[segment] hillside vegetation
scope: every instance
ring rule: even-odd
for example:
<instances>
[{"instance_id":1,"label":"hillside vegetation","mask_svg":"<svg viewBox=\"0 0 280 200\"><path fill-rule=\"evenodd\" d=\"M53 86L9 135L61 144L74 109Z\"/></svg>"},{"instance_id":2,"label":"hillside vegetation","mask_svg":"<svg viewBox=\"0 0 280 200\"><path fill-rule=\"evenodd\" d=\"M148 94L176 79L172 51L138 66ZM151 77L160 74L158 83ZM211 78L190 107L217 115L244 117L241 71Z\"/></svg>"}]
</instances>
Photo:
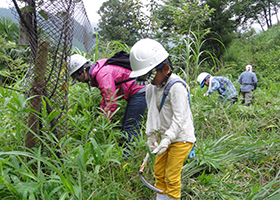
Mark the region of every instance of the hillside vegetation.
<instances>
[{"instance_id":1,"label":"hillside vegetation","mask_svg":"<svg viewBox=\"0 0 280 200\"><path fill-rule=\"evenodd\" d=\"M27 151L23 143L26 132L31 130L26 126L24 119L29 113L28 104L29 100L20 92L0 87L1 124L0 129L0 199L118 199L122 200L133 199L155 199L155 193L143 185L138 176L139 168L148 149L145 144L147 140L145 133L145 126L146 118L144 118L134 149L128 159L123 158L122 148L119 142L122 135L120 128L120 122L125 106L124 100L119 102L119 108L112 121L107 120L99 111L100 99L99 90L93 87L90 92L87 86L80 83L70 87L68 101L68 131L60 141L56 139L48 125L50 120L60 113L47 114L46 106L42 106L41 122L44 125L38 138L38 147ZM223 58L224 66L218 70L211 70L211 66L200 66L197 71L207 71L215 75L228 76L239 90L240 85L236 80L247 64L251 64L259 80L259 86L254 93L253 104L249 107L237 103L232 106L220 104L216 104L217 94L212 95L211 98L203 97L206 88L201 89L194 79L188 81L191 86L191 93L192 109L197 140L196 147L196 157L185 162L182 173L182 199L253 199L260 199L275 200L280 199L280 121L279 117L280 109L280 86L279 82L280 50L280 27L275 27L257 35L249 31L236 38L231 44ZM145 170L144 176L148 182L154 183L153 172L154 155ZM14 89L20 89L22 84L20 80L10 86ZM86 55L94 60L93 55Z\"/></svg>"},{"instance_id":2,"label":"hillside vegetation","mask_svg":"<svg viewBox=\"0 0 280 200\"><path fill-rule=\"evenodd\" d=\"M247 64L251 64L255 73L257 74L259 80L260 86L268 88L271 86L270 82L277 85L280 81L280 42L280 26L275 26L265 31L260 33L256 35L254 29L249 30L233 41L227 51L224 57L225 63L225 73L231 74L236 80L240 74L240 73L244 71Z\"/></svg>"}]
</instances>

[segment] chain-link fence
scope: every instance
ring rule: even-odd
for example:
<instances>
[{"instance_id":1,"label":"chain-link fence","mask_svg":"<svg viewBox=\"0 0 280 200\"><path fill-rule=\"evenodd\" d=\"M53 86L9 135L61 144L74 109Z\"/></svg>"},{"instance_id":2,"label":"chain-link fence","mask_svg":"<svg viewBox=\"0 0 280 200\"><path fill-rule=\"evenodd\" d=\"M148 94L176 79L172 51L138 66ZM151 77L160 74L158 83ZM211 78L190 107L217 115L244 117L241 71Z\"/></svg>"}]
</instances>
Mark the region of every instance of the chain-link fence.
<instances>
[{"instance_id":1,"label":"chain-link fence","mask_svg":"<svg viewBox=\"0 0 280 200\"><path fill-rule=\"evenodd\" d=\"M87 16L87 15L83 1L79 1L81 2L75 4L74 19L75 23L74 30L74 38L78 40L81 44L82 43L85 49L88 54L91 54L94 47L94 42L93 37L95 37L94 33L92 31L92 26Z\"/></svg>"},{"instance_id":2,"label":"chain-link fence","mask_svg":"<svg viewBox=\"0 0 280 200\"><path fill-rule=\"evenodd\" d=\"M68 75L67 58L71 53L73 37L75 36L84 46L87 52L90 52L93 47L93 35L91 26L84 7L83 1L79 0L74 1L70 0L29 0L21 1L11 0L9 5L13 8L14 15L19 18L20 24L19 45L30 45L30 67L25 76L26 81L25 88L28 96L32 98L30 107L37 112L31 113L26 120L29 130L25 137L25 146L29 148L36 146L37 139L33 134L41 135L40 130L43 130L45 124L42 121L42 112L45 108L47 114L59 113L49 122L48 129L55 138L59 139L64 136L67 130L67 117L66 117L68 97Z\"/></svg>"}]
</instances>

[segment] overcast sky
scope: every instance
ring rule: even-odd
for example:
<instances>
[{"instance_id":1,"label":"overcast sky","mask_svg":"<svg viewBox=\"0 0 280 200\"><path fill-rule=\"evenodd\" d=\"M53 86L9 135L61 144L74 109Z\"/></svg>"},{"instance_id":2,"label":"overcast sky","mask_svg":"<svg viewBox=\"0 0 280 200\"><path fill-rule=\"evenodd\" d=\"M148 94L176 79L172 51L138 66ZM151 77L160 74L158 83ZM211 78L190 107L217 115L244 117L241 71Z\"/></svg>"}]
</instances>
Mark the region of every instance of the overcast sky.
<instances>
[{"instance_id":1,"label":"overcast sky","mask_svg":"<svg viewBox=\"0 0 280 200\"><path fill-rule=\"evenodd\" d=\"M106 0L83 0L84 5L89 19L92 24L97 24L99 19L100 19L100 17L97 13L97 12L101 6L103 2L108 1Z\"/></svg>"},{"instance_id":2,"label":"overcast sky","mask_svg":"<svg viewBox=\"0 0 280 200\"><path fill-rule=\"evenodd\" d=\"M99 14L98 16L97 12L101 6L103 2L108 1L106 0L83 0L84 5L89 19L92 24L97 24L99 19L100 19ZM1 2L0 7L5 8L9 8L9 4L12 5L13 5L12 0L1 0Z\"/></svg>"},{"instance_id":3,"label":"overcast sky","mask_svg":"<svg viewBox=\"0 0 280 200\"><path fill-rule=\"evenodd\" d=\"M97 12L101 6L103 2L108 1L106 0L83 0L84 5L89 19L91 23L91 24L95 25L97 24L100 17L97 13ZM11 6L12 4L13 6L12 0L1 0L0 8L1 7L8 8L8 5L10 5L6 2L9 2ZM257 24L254 24L253 27L255 28L259 28L261 27ZM274 15L273 20L273 24L277 23L276 22L276 18ZM148 1L146 0L142 0L142 2L146 3Z\"/></svg>"}]
</instances>

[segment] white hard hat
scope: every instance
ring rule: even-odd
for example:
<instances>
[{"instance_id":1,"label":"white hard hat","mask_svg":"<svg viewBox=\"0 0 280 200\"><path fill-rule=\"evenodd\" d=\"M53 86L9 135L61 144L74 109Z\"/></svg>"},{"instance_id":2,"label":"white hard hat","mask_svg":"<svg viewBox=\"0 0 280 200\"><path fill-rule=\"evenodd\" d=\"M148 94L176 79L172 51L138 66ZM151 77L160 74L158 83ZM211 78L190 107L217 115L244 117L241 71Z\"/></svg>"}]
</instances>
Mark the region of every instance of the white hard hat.
<instances>
[{"instance_id":1,"label":"white hard hat","mask_svg":"<svg viewBox=\"0 0 280 200\"><path fill-rule=\"evenodd\" d=\"M200 84L202 89L204 86L204 84L207 77L212 76L210 74L206 72L202 72L202 74L201 72L197 78L197 80Z\"/></svg>"},{"instance_id":2,"label":"white hard hat","mask_svg":"<svg viewBox=\"0 0 280 200\"><path fill-rule=\"evenodd\" d=\"M69 57L68 58L67 62L68 62L70 66L69 67L69 76L70 76L79 69L86 63L89 61L90 60L88 60L84 57L78 54L75 54Z\"/></svg>"},{"instance_id":3,"label":"white hard hat","mask_svg":"<svg viewBox=\"0 0 280 200\"><path fill-rule=\"evenodd\" d=\"M130 62L132 70L131 74L130 75L131 78L138 77L146 74L154 68L165 60L169 55L168 53L160 43L155 40L147 38L146 39L142 39L134 44L130 52Z\"/></svg>"}]
</instances>

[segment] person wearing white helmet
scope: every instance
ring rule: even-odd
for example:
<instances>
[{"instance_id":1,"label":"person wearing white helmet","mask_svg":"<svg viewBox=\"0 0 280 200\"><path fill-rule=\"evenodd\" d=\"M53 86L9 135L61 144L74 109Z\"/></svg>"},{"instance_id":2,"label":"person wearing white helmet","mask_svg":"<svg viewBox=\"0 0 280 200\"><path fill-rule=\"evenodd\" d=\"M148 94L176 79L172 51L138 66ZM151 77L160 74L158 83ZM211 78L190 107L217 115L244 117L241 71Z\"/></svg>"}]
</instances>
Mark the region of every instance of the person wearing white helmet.
<instances>
[{"instance_id":1,"label":"person wearing white helmet","mask_svg":"<svg viewBox=\"0 0 280 200\"><path fill-rule=\"evenodd\" d=\"M189 154L196 140L194 132L194 128L187 90L185 86L180 82L176 82L170 89L168 95L163 102L163 93L166 87L173 80L181 78L171 72L174 68L169 58L169 54L160 43L152 39L146 38L139 41L132 46L130 53L130 59L132 70L130 77L136 77L135 84L142 85L146 85L146 100L148 109L148 113L146 125L146 133L148 137L147 144L152 154L156 154L156 159L154 167L155 186L163 191L163 193L157 193L157 200L177 199L181 199L181 173L183 165ZM157 147L157 134L160 134L161 140Z\"/></svg>"},{"instance_id":2,"label":"person wearing white helmet","mask_svg":"<svg viewBox=\"0 0 280 200\"><path fill-rule=\"evenodd\" d=\"M128 157L130 148L135 139L132 138L137 138L138 134L139 126L146 110L145 91L145 86L134 85L134 80L129 77L131 71L123 66L130 67L129 58L129 54L123 51L119 51L114 56L109 59L103 59L99 60L93 65L84 57L77 54L73 55L68 58L69 66L69 76L71 76L73 80L71 84L72 86L77 81L90 84L88 85L99 89L102 97L100 107L105 117L111 120L117 108L117 101L123 99L127 101L125 112L121 122L122 124L122 129L125 134L121 145L124 145L124 157Z\"/></svg>"},{"instance_id":3,"label":"person wearing white helmet","mask_svg":"<svg viewBox=\"0 0 280 200\"><path fill-rule=\"evenodd\" d=\"M257 86L257 79L256 74L252 71L252 67L251 65L247 65L246 67L246 71L241 74L238 79L238 81L241 85L240 91L242 95L242 99L241 103L244 104L244 102L246 106L249 106L251 103L253 95L253 91L256 90Z\"/></svg>"},{"instance_id":4,"label":"person wearing white helmet","mask_svg":"<svg viewBox=\"0 0 280 200\"><path fill-rule=\"evenodd\" d=\"M91 65L89 60L87 60L84 56L77 54L73 54L75 55L70 56L67 61L70 65L69 66L68 75L72 77L72 81L70 85L74 85L76 82L77 81L82 82L86 82L86 76L85 78L86 73L84 73L84 70L89 68ZM79 76L82 75L84 76Z\"/></svg>"},{"instance_id":5,"label":"person wearing white helmet","mask_svg":"<svg viewBox=\"0 0 280 200\"><path fill-rule=\"evenodd\" d=\"M219 98L218 101L223 103L230 102L231 105L237 102L238 100L237 96L237 92L234 85L233 84L228 78L220 76L210 76L212 75L206 72L201 72L197 78L198 83L199 82L201 88L202 88L206 85L208 88L207 92L203 95L208 97L217 90L219 94Z\"/></svg>"}]
</instances>

